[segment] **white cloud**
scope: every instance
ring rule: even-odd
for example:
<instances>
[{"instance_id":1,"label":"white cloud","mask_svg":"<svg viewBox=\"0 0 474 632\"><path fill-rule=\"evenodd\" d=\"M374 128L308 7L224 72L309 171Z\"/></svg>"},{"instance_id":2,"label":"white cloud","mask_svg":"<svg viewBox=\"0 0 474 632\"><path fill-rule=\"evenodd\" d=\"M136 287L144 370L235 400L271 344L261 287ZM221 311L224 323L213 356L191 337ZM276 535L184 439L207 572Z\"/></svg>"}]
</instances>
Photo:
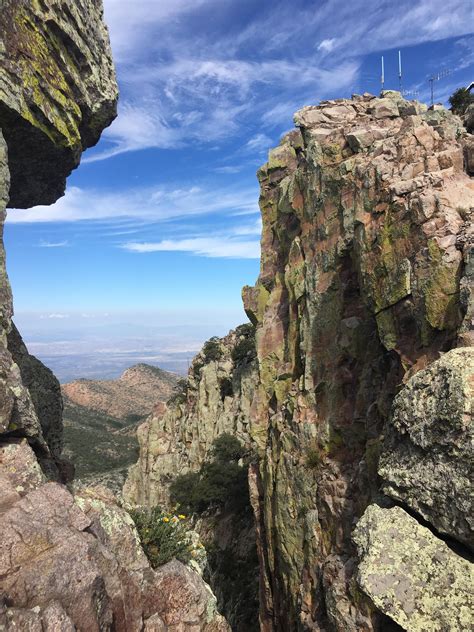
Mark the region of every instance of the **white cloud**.
<instances>
[{"instance_id":1,"label":"white cloud","mask_svg":"<svg viewBox=\"0 0 474 632\"><path fill-rule=\"evenodd\" d=\"M247 142L244 147L246 151L255 152L260 152L269 150L273 143L271 139L266 135L262 133L258 133Z\"/></svg>"},{"instance_id":2,"label":"white cloud","mask_svg":"<svg viewBox=\"0 0 474 632\"><path fill-rule=\"evenodd\" d=\"M330 39L325 39L321 41L317 48L318 51L330 52L334 49L336 42L336 38L328 38Z\"/></svg>"},{"instance_id":3,"label":"white cloud","mask_svg":"<svg viewBox=\"0 0 474 632\"><path fill-rule=\"evenodd\" d=\"M158 222L178 218L203 215L217 214L226 216L259 213L258 204L258 190L256 185L251 187L236 184L233 188L214 186L184 186L180 187L162 186L123 191L100 191L69 186L64 197L51 206L41 206L25 210L9 210L7 221L11 223L40 222L75 222L85 220L112 220L116 223L131 218L145 222ZM131 226L124 226L123 230L132 230L136 228L135 224Z\"/></svg>"},{"instance_id":4,"label":"white cloud","mask_svg":"<svg viewBox=\"0 0 474 632\"><path fill-rule=\"evenodd\" d=\"M57 248L68 247L70 244L68 240L66 240L58 242L52 242L41 240L39 244L38 243L38 247L45 248Z\"/></svg>"},{"instance_id":5,"label":"white cloud","mask_svg":"<svg viewBox=\"0 0 474 632\"><path fill-rule=\"evenodd\" d=\"M156 42L156 29L162 25L177 20L182 16L197 10L203 6L213 4L213 0L134 0L133 6L123 0L104 0L105 18L109 27L114 56L119 63L132 60L143 51L143 47L152 47Z\"/></svg>"},{"instance_id":6,"label":"white cloud","mask_svg":"<svg viewBox=\"0 0 474 632\"><path fill-rule=\"evenodd\" d=\"M200 256L215 258L233 258L256 259L260 259L260 243L257 241L244 241L223 237L195 237L181 240L164 240L157 242L129 242L122 245L122 248L131 252L140 253L165 252L188 252Z\"/></svg>"},{"instance_id":7,"label":"white cloud","mask_svg":"<svg viewBox=\"0 0 474 632\"><path fill-rule=\"evenodd\" d=\"M132 7L122 0L105 0L105 11L117 63L122 95L119 118L105 134L101 149L86 156L85 161L90 162L145 148L169 149L198 142L209 143L239 135L250 123L279 128L291 122L291 114L303 105L331 96L341 96L357 87L361 57L379 50L409 46L449 37L467 35L472 29L472 5L465 0L401 0L396 4L374 0L353 0L346 4L337 0L326 0L306 7L276 0L271 11L261 11L257 1L250 18L239 26L233 15L239 10L239 0L135 0ZM201 27L211 19L208 30Z\"/></svg>"},{"instance_id":8,"label":"white cloud","mask_svg":"<svg viewBox=\"0 0 474 632\"><path fill-rule=\"evenodd\" d=\"M231 165L227 166L217 167L213 170L218 173L229 174L234 174L238 173L242 170L243 166L241 165Z\"/></svg>"},{"instance_id":9,"label":"white cloud","mask_svg":"<svg viewBox=\"0 0 474 632\"><path fill-rule=\"evenodd\" d=\"M51 313L49 314L40 316L41 319L55 319L59 320L68 319L69 315L68 314L60 313Z\"/></svg>"}]
</instances>

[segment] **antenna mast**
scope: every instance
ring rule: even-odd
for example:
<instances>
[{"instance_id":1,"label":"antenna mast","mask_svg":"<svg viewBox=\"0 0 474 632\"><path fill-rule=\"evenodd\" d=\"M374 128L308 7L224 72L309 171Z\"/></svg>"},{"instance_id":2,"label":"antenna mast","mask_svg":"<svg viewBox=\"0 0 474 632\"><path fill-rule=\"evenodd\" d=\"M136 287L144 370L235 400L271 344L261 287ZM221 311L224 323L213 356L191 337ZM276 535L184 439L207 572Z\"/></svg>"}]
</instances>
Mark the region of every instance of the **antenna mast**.
<instances>
[{"instance_id":1,"label":"antenna mast","mask_svg":"<svg viewBox=\"0 0 474 632\"><path fill-rule=\"evenodd\" d=\"M382 55L381 60L381 86L382 92L384 89L384 58Z\"/></svg>"},{"instance_id":2,"label":"antenna mast","mask_svg":"<svg viewBox=\"0 0 474 632\"><path fill-rule=\"evenodd\" d=\"M429 77L428 80L430 84L431 98L431 106L435 105L434 104L434 82L442 79L446 77L451 74L451 70L447 69L444 70L439 72Z\"/></svg>"},{"instance_id":3,"label":"antenna mast","mask_svg":"<svg viewBox=\"0 0 474 632\"><path fill-rule=\"evenodd\" d=\"M401 94L402 92L402 65L401 56L401 52L399 49L398 53L399 71L399 90Z\"/></svg>"}]
</instances>

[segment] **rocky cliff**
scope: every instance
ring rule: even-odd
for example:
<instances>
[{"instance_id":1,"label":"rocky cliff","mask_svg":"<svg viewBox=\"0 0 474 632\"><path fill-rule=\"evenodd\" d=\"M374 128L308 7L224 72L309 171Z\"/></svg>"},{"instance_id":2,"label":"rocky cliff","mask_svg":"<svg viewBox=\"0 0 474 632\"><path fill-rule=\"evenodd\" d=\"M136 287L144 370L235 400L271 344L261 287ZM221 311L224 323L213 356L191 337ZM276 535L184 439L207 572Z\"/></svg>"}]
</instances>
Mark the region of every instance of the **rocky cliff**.
<instances>
[{"instance_id":1,"label":"rocky cliff","mask_svg":"<svg viewBox=\"0 0 474 632\"><path fill-rule=\"evenodd\" d=\"M224 632L230 628L216 610L216 599L198 574L175 560L153 571L140 546L131 517L115 503L113 496L104 489L83 489L74 494L60 482L69 479L71 473L61 459L62 435L62 404L59 384L50 371L29 354L12 322L12 298L5 266L5 251L0 243L0 531L0 630L21 630L154 632L164 630ZM78 0L72 3L61 0L0 0L0 225L2 230L7 207L26 207L51 203L63 194L67 175L79 164L82 151L95 143L116 114L117 91L106 26L102 22L102 0Z\"/></svg>"},{"instance_id":2,"label":"rocky cliff","mask_svg":"<svg viewBox=\"0 0 474 632\"><path fill-rule=\"evenodd\" d=\"M260 562L260 624L263 631L309 630L350 632L381 630L460 630L469 628L469 546L473 545L468 498L468 453L472 438L473 330L473 222L472 140L457 117L439 106L432 109L388 91L379 97L364 95L304 108L295 115L296 129L285 136L258 173L263 224L261 270L256 286L243 288L244 307L256 330L256 357L239 383L233 375L229 391L221 380L230 376L224 358L202 365L202 352L194 363L180 401L163 416L151 417L140 430L141 459L131 472L125 491L132 501L151 504L167 502L167 488L176 473L199 467L214 436L233 430L257 455L248 473Z\"/></svg>"}]
</instances>

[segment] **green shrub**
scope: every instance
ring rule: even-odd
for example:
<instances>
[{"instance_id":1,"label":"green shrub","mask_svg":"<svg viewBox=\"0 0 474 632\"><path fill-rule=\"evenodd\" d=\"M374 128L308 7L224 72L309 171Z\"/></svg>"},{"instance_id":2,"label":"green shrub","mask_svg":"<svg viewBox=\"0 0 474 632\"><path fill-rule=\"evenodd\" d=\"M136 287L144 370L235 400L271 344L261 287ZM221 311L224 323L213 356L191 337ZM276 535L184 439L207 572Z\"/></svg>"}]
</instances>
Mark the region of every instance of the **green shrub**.
<instances>
[{"instance_id":1,"label":"green shrub","mask_svg":"<svg viewBox=\"0 0 474 632\"><path fill-rule=\"evenodd\" d=\"M132 510L130 514L135 523L143 549L154 569L176 558L185 563L190 560L192 548L184 520L185 516L177 516L165 512L159 507L155 507L151 510L141 509Z\"/></svg>"},{"instance_id":2,"label":"green shrub","mask_svg":"<svg viewBox=\"0 0 474 632\"><path fill-rule=\"evenodd\" d=\"M204 365L203 364L199 359L199 355L194 359L192 367L192 372L195 378L199 378L201 369Z\"/></svg>"},{"instance_id":3,"label":"green shrub","mask_svg":"<svg viewBox=\"0 0 474 632\"><path fill-rule=\"evenodd\" d=\"M191 472L177 476L170 486L170 497L173 503L179 506L182 511L186 513L194 513L199 504L198 500L199 492L198 487L200 479L200 476L198 472Z\"/></svg>"},{"instance_id":4,"label":"green shrub","mask_svg":"<svg viewBox=\"0 0 474 632\"><path fill-rule=\"evenodd\" d=\"M249 503L247 473L247 467L238 465L237 461L244 456L245 450L238 440L230 434L223 434L213 442L212 461L203 463L199 471L178 476L170 486L170 497L172 502L177 504L184 511L190 513L202 512L212 506L227 506L237 509Z\"/></svg>"},{"instance_id":5,"label":"green shrub","mask_svg":"<svg viewBox=\"0 0 474 632\"><path fill-rule=\"evenodd\" d=\"M320 451L316 448L309 448L306 453L306 465L311 468L318 468L321 463L321 456Z\"/></svg>"},{"instance_id":6,"label":"green shrub","mask_svg":"<svg viewBox=\"0 0 474 632\"><path fill-rule=\"evenodd\" d=\"M229 433L223 433L216 438L213 442L212 454L215 461L222 463L229 462L236 462L243 457L245 453L245 449L237 438Z\"/></svg>"},{"instance_id":7,"label":"green shrub","mask_svg":"<svg viewBox=\"0 0 474 632\"><path fill-rule=\"evenodd\" d=\"M240 326L235 330L240 339L232 350L231 355L234 365L253 360L256 356L255 331L255 327L249 323Z\"/></svg>"},{"instance_id":8,"label":"green shrub","mask_svg":"<svg viewBox=\"0 0 474 632\"><path fill-rule=\"evenodd\" d=\"M126 416L126 423L131 425L139 422L144 419L144 416L139 414L135 414L131 413Z\"/></svg>"},{"instance_id":9,"label":"green shrub","mask_svg":"<svg viewBox=\"0 0 474 632\"><path fill-rule=\"evenodd\" d=\"M173 390L173 392L168 400L167 404L184 404L187 398L188 382L185 378L178 380Z\"/></svg>"},{"instance_id":10,"label":"green shrub","mask_svg":"<svg viewBox=\"0 0 474 632\"><path fill-rule=\"evenodd\" d=\"M223 402L226 396L233 396L233 387L232 380L229 378L222 378L219 383L221 398Z\"/></svg>"},{"instance_id":11,"label":"green shrub","mask_svg":"<svg viewBox=\"0 0 474 632\"><path fill-rule=\"evenodd\" d=\"M466 111L470 104L474 103L474 94L471 94L466 88L462 87L457 90L453 93L449 99L449 102L451 106L451 110L458 115L462 115Z\"/></svg>"},{"instance_id":12,"label":"green shrub","mask_svg":"<svg viewBox=\"0 0 474 632\"><path fill-rule=\"evenodd\" d=\"M207 341L204 345L202 351L207 362L212 361L218 361L222 356L223 354L218 337L213 337Z\"/></svg>"}]
</instances>

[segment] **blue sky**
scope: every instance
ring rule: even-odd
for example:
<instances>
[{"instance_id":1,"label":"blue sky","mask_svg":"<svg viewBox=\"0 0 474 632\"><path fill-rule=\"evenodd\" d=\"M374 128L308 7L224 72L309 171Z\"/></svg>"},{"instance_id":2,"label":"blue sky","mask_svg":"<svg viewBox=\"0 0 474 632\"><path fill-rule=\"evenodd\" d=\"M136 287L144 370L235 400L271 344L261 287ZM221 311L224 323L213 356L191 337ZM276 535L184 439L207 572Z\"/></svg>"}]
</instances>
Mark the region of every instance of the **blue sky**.
<instances>
[{"instance_id":1,"label":"blue sky","mask_svg":"<svg viewBox=\"0 0 474 632\"><path fill-rule=\"evenodd\" d=\"M473 4L468 0L357 0L347 1L167 0L104 0L121 90L119 118L104 134L98 146L85 153L81 166L70 177L66 196L51 207L10 211L6 234L9 273L13 287L17 317L22 322L27 341L33 341L38 319L55 334L59 318L70 323L71 330L93 319L102 324L124 322L129 327L142 318L159 325L215 326L217 335L245 319L240 300L241 286L254 283L258 273L260 222L255 171L265 160L267 152L292 125L292 114L299 108L326 98L350 96L351 92L380 91L380 55L385 57L386 87L397 88L397 50L403 51L404 88L417 91L419 100L429 101L428 75L448 67L453 72L436 85L436 101L445 101L454 89L473 79Z\"/></svg>"}]
</instances>

